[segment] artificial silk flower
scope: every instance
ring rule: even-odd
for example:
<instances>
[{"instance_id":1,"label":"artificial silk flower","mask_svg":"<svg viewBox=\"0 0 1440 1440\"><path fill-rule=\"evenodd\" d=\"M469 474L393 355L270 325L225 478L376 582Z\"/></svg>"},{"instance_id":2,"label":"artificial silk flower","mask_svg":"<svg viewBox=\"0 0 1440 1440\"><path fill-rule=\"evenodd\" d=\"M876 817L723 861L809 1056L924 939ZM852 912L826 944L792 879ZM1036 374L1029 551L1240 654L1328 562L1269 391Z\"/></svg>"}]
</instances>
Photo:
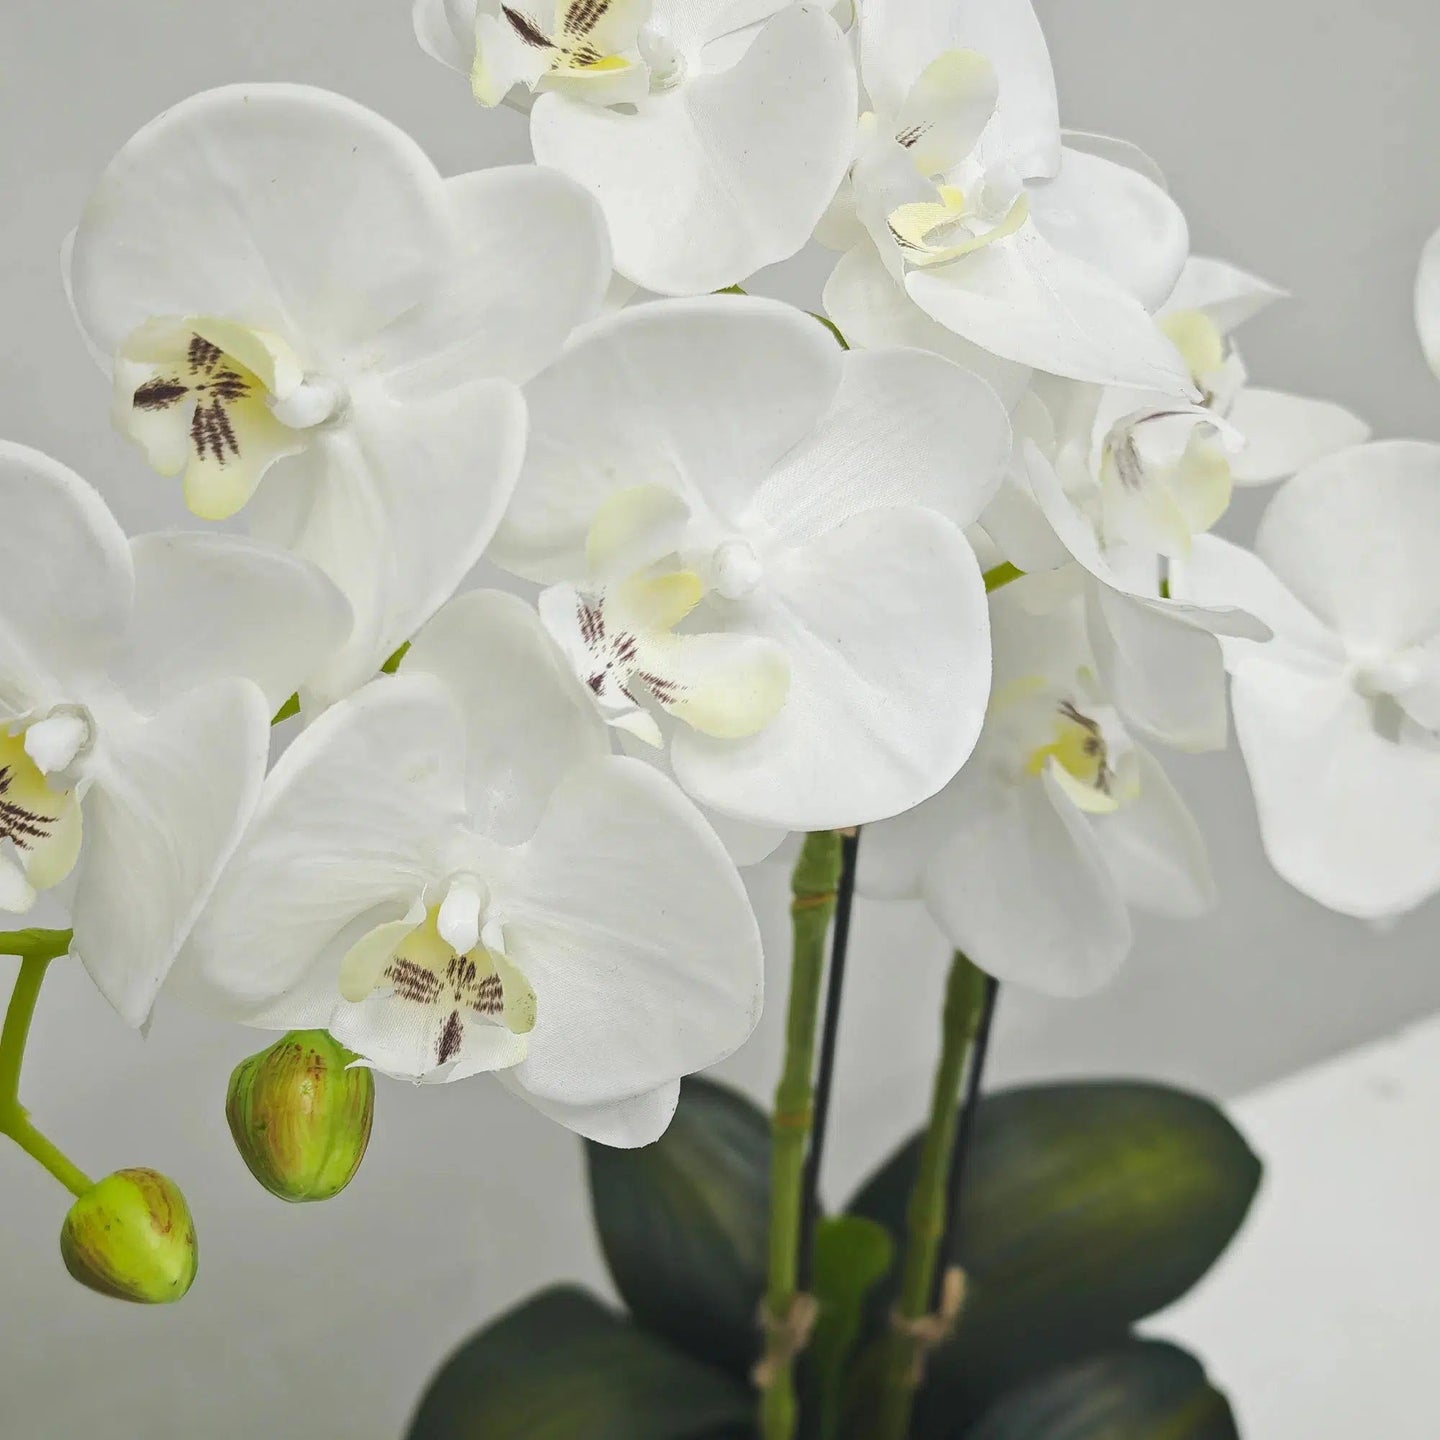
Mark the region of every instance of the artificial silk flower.
<instances>
[{"instance_id":1,"label":"artificial silk flower","mask_svg":"<svg viewBox=\"0 0 1440 1440\"><path fill-rule=\"evenodd\" d=\"M1174 287L1188 248L1188 230L1179 208L1153 179L1092 149L1063 145L1048 49L1028 0L869 0L860 14L860 69L872 109L861 118L857 152L842 199L854 215L847 228L832 211L820 237L848 249L826 286L826 311L857 344L906 298L950 332L1004 360L1095 383L1137 385L1179 395L1190 385L1181 357L1149 318Z\"/></svg>"},{"instance_id":2,"label":"artificial silk flower","mask_svg":"<svg viewBox=\"0 0 1440 1440\"><path fill-rule=\"evenodd\" d=\"M41 892L69 881L73 947L101 991L128 1023L143 1024L163 979L255 803L268 761L270 715L319 657L342 641L349 618L343 600L315 568L281 551L228 535L153 535L129 542L97 494L64 466L32 450L0 441L0 704L0 910L25 914Z\"/></svg>"},{"instance_id":3,"label":"artificial silk flower","mask_svg":"<svg viewBox=\"0 0 1440 1440\"><path fill-rule=\"evenodd\" d=\"M347 595L356 616L352 635L309 681L318 699L333 698L366 679L447 597L480 556L508 499L524 453L525 413L520 386L556 353L574 324L597 313L610 273L601 217L587 194L563 177L534 167L497 169L443 181L413 141L387 122L341 97L307 87L255 84L205 92L168 110L129 141L107 168L72 241L69 276L75 311L95 351L114 365L117 422L164 475L183 475L188 504L202 518L219 520L243 509L256 532L316 562Z\"/></svg>"},{"instance_id":4,"label":"artificial silk flower","mask_svg":"<svg viewBox=\"0 0 1440 1440\"><path fill-rule=\"evenodd\" d=\"M993 492L1010 446L1005 409L983 382L938 356L910 349L842 353L825 328L803 313L771 301L728 296L652 303L591 326L528 391L533 430L524 475L491 554L499 564L546 585L540 611L608 722L644 747L668 743L673 775L692 797L719 814L761 826L814 829L862 823L909 808L941 787L968 756L984 713L989 676L987 613L979 565L963 533Z\"/></svg>"},{"instance_id":5,"label":"artificial silk flower","mask_svg":"<svg viewBox=\"0 0 1440 1440\"><path fill-rule=\"evenodd\" d=\"M430 55L469 76L474 96L485 107L509 98L531 106L531 137L536 159L586 185L605 210L619 273L657 293L689 294L720 289L800 250L829 203L850 159L856 100L854 69L845 38L824 7L781 0L566 0L534 6L490 0L415 0L414 17L417 38Z\"/></svg>"},{"instance_id":6,"label":"artificial silk flower","mask_svg":"<svg viewBox=\"0 0 1440 1440\"><path fill-rule=\"evenodd\" d=\"M323 714L283 755L267 782L255 821L223 877L175 975L178 990L236 1019L272 1028L324 1027L380 1071L415 1080L455 1080L486 1071L570 1128L606 1144L640 1145L658 1138L675 1107L680 1077L721 1059L747 1037L759 1013L762 971L758 930L737 874L712 830L675 786L650 766L608 753L602 725L530 608L511 595L476 591L453 600L418 635L397 676L379 679Z\"/></svg>"},{"instance_id":7,"label":"artificial silk flower","mask_svg":"<svg viewBox=\"0 0 1440 1440\"><path fill-rule=\"evenodd\" d=\"M1144 544L1112 543L1080 499L1068 492L1055 468L1032 440L1024 444L1025 487L1063 548L1071 576L1084 595L1088 634L1098 674L1106 692L1132 723L1149 736L1175 748L1197 751L1223 748L1227 738L1224 664L1217 636L1237 636L1260 642L1268 638L1268 628L1258 619L1219 596L1210 606L1185 603L1169 595L1162 558Z\"/></svg>"},{"instance_id":8,"label":"artificial silk flower","mask_svg":"<svg viewBox=\"0 0 1440 1440\"><path fill-rule=\"evenodd\" d=\"M1364 918L1387 918L1411 909L1440 887L1440 581L1435 559L1440 543L1440 446L1415 442L1384 442L1353 448L1310 465L1277 493L1259 526L1254 554L1210 536L1198 542L1171 582L1189 600L1242 604L1275 631L1269 645L1225 640L1235 727L1250 776L1266 850L1277 871L1294 886L1332 909Z\"/></svg>"},{"instance_id":9,"label":"artificial silk flower","mask_svg":"<svg viewBox=\"0 0 1440 1440\"><path fill-rule=\"evenodd\" d=\"M1239 485L1264 484L1284 478L1323 456L1364 442L1369 436L1369 426L1346 409L1331 402L1250 386L1245 364L1231 337L1233 330L1284 296L1282 292L1264 281L1222 261L1203 257L1190 257L1170 298L1157 314L1157 322L1183 356L1203 406L1229 422L1245 443L1229 461L1232 481Z\"/></svg>"},{"instance_id":10,"label":"artificial silk flower","mask_svg":"<svg viewBox=\"0 0 1440 1440\"><path fill-rule=\"evenodd\" d=\"M973 757L943 792L910 812L866 829L859 878L861 890L878 898L921 898L947 939L991 975L1048 993L1073 996L1093 990L1111 978L1132 945L1130 906L1174 917L1196 916L1213 902L1213 886L1199 830L1156 759L1132 738L1115 706L1100 688L1078 597L1055 604L1033 580L1024 578L992 596L996 680L986 723Z\"/></svg>"}]
</instances>

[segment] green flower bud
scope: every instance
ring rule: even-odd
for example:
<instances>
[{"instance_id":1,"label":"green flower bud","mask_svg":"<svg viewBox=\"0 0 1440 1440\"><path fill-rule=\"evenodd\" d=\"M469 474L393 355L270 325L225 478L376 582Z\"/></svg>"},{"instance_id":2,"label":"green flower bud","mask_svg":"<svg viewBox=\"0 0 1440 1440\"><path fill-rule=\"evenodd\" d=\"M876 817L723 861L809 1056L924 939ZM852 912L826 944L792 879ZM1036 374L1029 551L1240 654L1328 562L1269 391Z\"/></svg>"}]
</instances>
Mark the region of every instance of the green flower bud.
<instances>
[{"instance_id":1,"label":"green flower bud","mask_svg":"<svg viewBox=\"0 0 1440 1440\"><path fill-rule=\"evenodd\" d=\"M339 1193L354 1176L364 1156L371 1131L374 1094L373 1072L367 1067L346 1068L355 1057L323 1030L293 1031L267 1049L242 1062L231 1075L225 1112L238 1150L253 1175L269 1192L289 1202L325 1200Z\"/></svg>"},{"instance_id":2,"label":"green flower bud","mask_svg":"<svg viewBox=\"0 0 1440 1440\"><path fill-rule=\"evenodd\" d=\"M63 1222L60 1241L62 1258L71 1276L95 1292L148 1305L170 1303L184 1297L193 1282L199 1262L194 1224L183 1194L171 1179L148 1168L126 1168L107 1176L75 1201Z\"/></svg>"}]
</instances>

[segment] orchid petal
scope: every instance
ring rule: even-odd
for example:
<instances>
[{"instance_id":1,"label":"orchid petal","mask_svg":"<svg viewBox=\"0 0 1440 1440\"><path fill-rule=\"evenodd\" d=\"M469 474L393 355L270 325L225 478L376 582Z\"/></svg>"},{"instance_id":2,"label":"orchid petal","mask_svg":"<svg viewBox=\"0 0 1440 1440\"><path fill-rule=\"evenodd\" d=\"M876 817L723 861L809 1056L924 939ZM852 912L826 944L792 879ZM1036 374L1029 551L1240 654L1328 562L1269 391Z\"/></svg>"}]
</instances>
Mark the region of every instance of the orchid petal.
<instances>
[{"instance_id":1,"label":"orchid petal","mask_svg":"<svg viewBox=\"0 0 1440 1440\"><path fill-rule=\"evenodd\" d=\"M503 897L509 954L534 986L539 1014L527 1059L512 1072L516 1083L543 1101L579 1107L626 1100L716 1062L745 1040L759 1015L762 975L759 935L743 886L714 834L668 779L637 761L611 756L563 779L532 839L520 854Z\"/></svg>"},{"instance_id":2,"label":"orchid petal","mask_svg":"<svg viewBox=\"0 0 1440 1440\"><path fill-rule=\"evenodd\" d=\"M1055 247L1101 271L1128 291L1146 310L1154 311L1173 292L1188 253L1190 235L1183 213L1165 191L1137 171L1082 151L1065 149L1061 167L1053 179L1029 186L1030 210L1038 231Z\"/></svg>"},{"instance_id":3,"label":"orchid petal","mask_svg":"<svg viewBox=\"0 0 1440 1440\"><path fill-rule=\"evenodd\" d=\"M609 753L603 724L571 670L562 660L534 611L517 598L498 591L476 591L454 598L418 634L403 663L403 674L428 673L441 681L454 697L465 723L468 808L475 827L504 845L529 838L558 779L576 765Z\"/></svg>"},{"instance_id":4,"label":"orchid petal","mask_svg":"<svg viewBox=\"0 0 1440 1440\"><path fill-rule=\"evenodd\" d=\"M269 749L269 710L260 691L245 680L227 680L184 693L150 720L129 719L113 709L100 722L101 741L86 763L85 842L78 865L71 914L75 937L72 952L81 958L96 985L128 1024L141 1025L148 1017L160 987L239 840L259 796Z\"/></svg>"},{"instance_id":5,"label":"orchid petal","mask_svg":"<svg viewBox=\"0 0 1440 1440\"><path fill-rule=\"evenodd\" d=\"M374 925L403 916L432 878L432 843L464 820L464 728L452 697L435 678L422 674L380 679L319 717L282 755L266 784L262 803L189 945L177 981L209 1008L238 1019L285 1026L323 1023L334 1005L342 956ZM335 954L328 953L352 924L374 914Z\"/></svg>"},{"instance_id":6,"label":"orchid petal","mask_svg":"<svg viewBox=\"0 0 1440 1440\"><path fill-rule=\"evenodd\" d=\"M1407 441L1388 441L1356 447L1317 461L1280 490L1271 502L1257 532L1256 552L1298 599L1354 646L1393 651L1428 639L1440 630L1440 565L1436 564L1435 537L1440 534L1440 445Z\"/></svg>"},{"instance_id":7,"label":"orchid petal","mask_svg":"<svg viewBox=\"0 0 1440 1440\"><path fill-rule=\"evenodd\" d=\"M745 511L761 478L810 431L832 402L841 379L842 355L824 329L802 313L777 302L729 296L650 304L621 312L590 327L527 391L532 428L523 477L490 553L499 564L529 578L554 582L586 573L587 541L595 517L620 491L656 485L732 520Z\"/></svg>"},{"instance_id":8,"label":"orchid petal","mask_svg":"<svg viewBox=\"0 0 1440 1440\"><path fill-rule=\"evenodd\" d=\"M115 356L126 338L154 316L225 315L247 325L338 347L365 339L421 299L430 287L450 220L444 190L429 160L402 131L351 101L310 87L277 84L231 86L195 95L166 111L130 139L107 168L76 231L71 270L75 307L82 324L103 353Z\"/></svg>"},{"instance_id":9,"label":"orchid petal","mask_svg":"<svg viewBox=\"0 0 1440 1440\"><path fill-rule=\"evenodd\" d=\"M793 680L785 707L769 726L745 740L720 742L688 730L672 740L674 770L683 787L705 805L749 822L809 830L864 823L906 810L940 789L970 754L983 719L989 682L988 610L978 564L959 530L931 511L899 508L864 511L808 543L772 556L765 585L737 608L731 626L775 640L791 659Z\"/></svg>"},{"instance_id":10,"label":"orchid petal","mask_svg":"<svg viewBox=\"0 0 1440 1440\"><path fill-rule=\"evenodd\" d=\"M910 295L930 316L968 340L1011 361L1091 383L1128 386L1178 395L1190 393L1189 371L1176 350L1133 296L1107 274L1055 248L1033 224L946 266L910 272L905 281Z\"/></svg>"},{"instance_id":11,"label":"orchid petal","mask_svg":"<svg viewBox=\"0 0 1440 1440\"><path fill-rule=\"evenodd\" d=\"M132 703L144 711L156 708L185 690L231 676L249 678L261 689L273 713L345 639L351 623L348 604L316 568L287 553L232 534L181 532L139 537L131 542L136 584L135 608L123 650L114 663L117 679Z\"/></svg>"},{"instance_id":12,"label":"orchid petal","mask_svg":"<svg viewBox=\"0 0 1440 1440\"><path fill-rule=\"evenodd\" d=\"M1339 405L1326 401L1247 386L1238 393L1226 417L1247 440L1243 451L1231 461L1232 476L1238 485L1255 485L1284 479L1327 455L1364 443L1370 438L1370 425Z\"/></svg>"},{"instance_id":13,"label":"orchid petal","mask_svg":"<svg viewBox=\"0 0 1440 1440\"><path fill-rule=\"evenodd\" d=\"M649 289L668 294L690 294L722 288L795 253L807 242L850 162L856 101L854 74L844 37L825 11L809 4L788 5L767 22L731 69L691 77L667 93L651 94L627 114L559 94L541 94L532 111L532 141L537 161L570 175L595 193L609 221L617 270Z\"/></svg>"}]
</instances>

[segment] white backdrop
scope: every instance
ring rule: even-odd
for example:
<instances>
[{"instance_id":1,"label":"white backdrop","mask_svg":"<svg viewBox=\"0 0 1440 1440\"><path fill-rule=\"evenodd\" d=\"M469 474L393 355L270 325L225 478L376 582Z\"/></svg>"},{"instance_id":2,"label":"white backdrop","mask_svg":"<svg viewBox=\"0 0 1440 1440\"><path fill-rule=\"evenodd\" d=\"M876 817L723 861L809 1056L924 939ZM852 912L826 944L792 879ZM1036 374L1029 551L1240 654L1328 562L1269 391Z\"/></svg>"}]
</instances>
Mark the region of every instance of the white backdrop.
<instances>
[{"instance_id":1,"label":"white backdrop","mask_svg":"<svg viewBox=\"0 0 1440 1440\"><path fill-rule=\"evenodd\" d=\"M202 1277L183 1307L151 1314L100 1301L64 1279L54 1245L65 1197L22 1155L0 1147L0 1434L22 1440L329 1435L391 1440L432 1363L466 1330L545 1279L598 1276L576 1144L483 1081L421 1092L384 1084L371 1154L354 1188L332 1206L283 1208L252 1185L232 1152L221 1114L226 1074L257 1037L163 1011L147 1042L121 1028L79 975L58 970L46 990L32 1048L26 1095L40 1117L94 1174L137 1162L165 1168L185 1185L202 1231ZM1420 0L1321 9L1305 0L1215 0L1199 8L1137 0L1055 0L1045 5L1068 124L1125 134L1156 154L1191 217L1198 250L1224 255L1291 289L1296 300L1247 329L1247 358L1260 383L1330 395L1371 418L1380 434L1440 438L1440 387L1422 365L1408 299L1419 246L1440 220L1434 152L1440 114L1430 61L1440 49L1440 9ZM0 37L0 434L49 450L93 480L132 528L185 523L175 488L154 478L107 425L108 395L67 314L55 258L95 176L119 143L159 109L195 90L235 80L290 79L338 88L409 128L447 172L526 157L523 120L476 111L462 82L422 56L409 37L408 0L4 0ZM1188 761L1175 767L1212 843L1223 908L1190 926L1143 924L1132 965L1108 993L1075 1005L1008 997L995 1046L997 1078L1111 1071L1150 1074L1234 1096L1440 1007L1439 935L1433 906L1385 934L1330 916L1284 887L1265 866L1241 769L1234 755ZM921 919L904 908L861 907L829 1180L838 1195L918 1113L927 1080L928 1048L905 1038L920 996L938 995L943 949ZM782 973L758 1039L725 1068L758 1094L774 1078ZM757 287L813 304L821 268L806 258L776 270ZM782 875L760 874L754 886L771 941L783 938Z\"/></svg>"}]
</instances>

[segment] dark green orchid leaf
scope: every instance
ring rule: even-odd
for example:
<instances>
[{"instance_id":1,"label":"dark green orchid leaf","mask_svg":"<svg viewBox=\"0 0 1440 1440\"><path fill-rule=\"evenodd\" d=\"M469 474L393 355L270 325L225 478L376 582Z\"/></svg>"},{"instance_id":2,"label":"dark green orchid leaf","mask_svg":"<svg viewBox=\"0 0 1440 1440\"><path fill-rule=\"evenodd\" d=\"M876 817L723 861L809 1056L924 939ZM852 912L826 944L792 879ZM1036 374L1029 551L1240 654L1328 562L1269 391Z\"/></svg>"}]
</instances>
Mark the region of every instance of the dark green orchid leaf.
<instances>
[{"instance_id":1,"label":"dark green orchid leaf","mask_svg":"<svg viewBox=\"0 0 1440 1440\"><path fill-rule=\"evenodd\" d=\"M1207 1272L1235 1234L1255 1194L1262 1167L1239 1133L1213 1104L1197 1096L1149 1083L1095 1082L1027 1087L985 1097L977 1121L960 1225L960 1256L968 1279L966 1303L955 1336L932 1356L919 1433L931 1435L926 1416L974 1412L1014 1379L1121 1339L1133 1323L1179 1298ZM901 1149L862 1189L851 1209L904 1235L905 1209L918 1152L918 1138Z\"/></svg>"},{"instance_id":2,"label":"dark green orchid leaf","mask_svg":"<svg viewBox=\"0 0 1440 1440\"><path fill-rule=\"evenodd\" d=\"M952 1440L1239 1440L1239 1432L1228 1401L1210 1383L1198 1360L1169 1343L1136 1339L1032 1378L1000 1397L972 1427L955 1431Z\"/></svg>"},{"instance_id":3,"label":"dark green orchid leaf","mask_svg":"<svg viewBox=\"0 0 1440 1440\"><path fill-rule=\"evenodd\" d=\"M820 1415L820 1434L827 1440L838 1434L852 1355L861 1334L864 1305L870 1293L889 1271L895 1254L892 1238L884 1226L859 1216L847 1215L823 1219L816 1230L814 1292L820 1310L810 1350Z\"/></svg>"},{"instance_id":4,"label":"dark green orchid leaf","mask_svg":"<svg viewBox=\"0 0 1440 1440\"><path fill-rule=\"evenodd\" d=\"M630 1151L587 1144L593 1212L602 1247L617 1288L639 1323L705 1362L723 1366L738 1376L747 1377L759 1350L758 1311L766 1277L770 1135L768 1118L748 1099L713 1082L693 1077L683 1083L678 1111L666 1134L652 1146Z\"/></svg>"},{"instance_id":5,"label":"dark green orchid leaf","mask_svg":"<svg viewBox=\"0 0 1440 1440\"><path fill-rule=\"evenodd\" d=\"M699 1363L643 1331L580 1290L560 1287L537 1295L461 1345L442 1366L423 1397L407 1433L409 1440L721 1440L742 1440L750 1434L754 1395L734 1378Z\"/></svg>"}]
</instances>

